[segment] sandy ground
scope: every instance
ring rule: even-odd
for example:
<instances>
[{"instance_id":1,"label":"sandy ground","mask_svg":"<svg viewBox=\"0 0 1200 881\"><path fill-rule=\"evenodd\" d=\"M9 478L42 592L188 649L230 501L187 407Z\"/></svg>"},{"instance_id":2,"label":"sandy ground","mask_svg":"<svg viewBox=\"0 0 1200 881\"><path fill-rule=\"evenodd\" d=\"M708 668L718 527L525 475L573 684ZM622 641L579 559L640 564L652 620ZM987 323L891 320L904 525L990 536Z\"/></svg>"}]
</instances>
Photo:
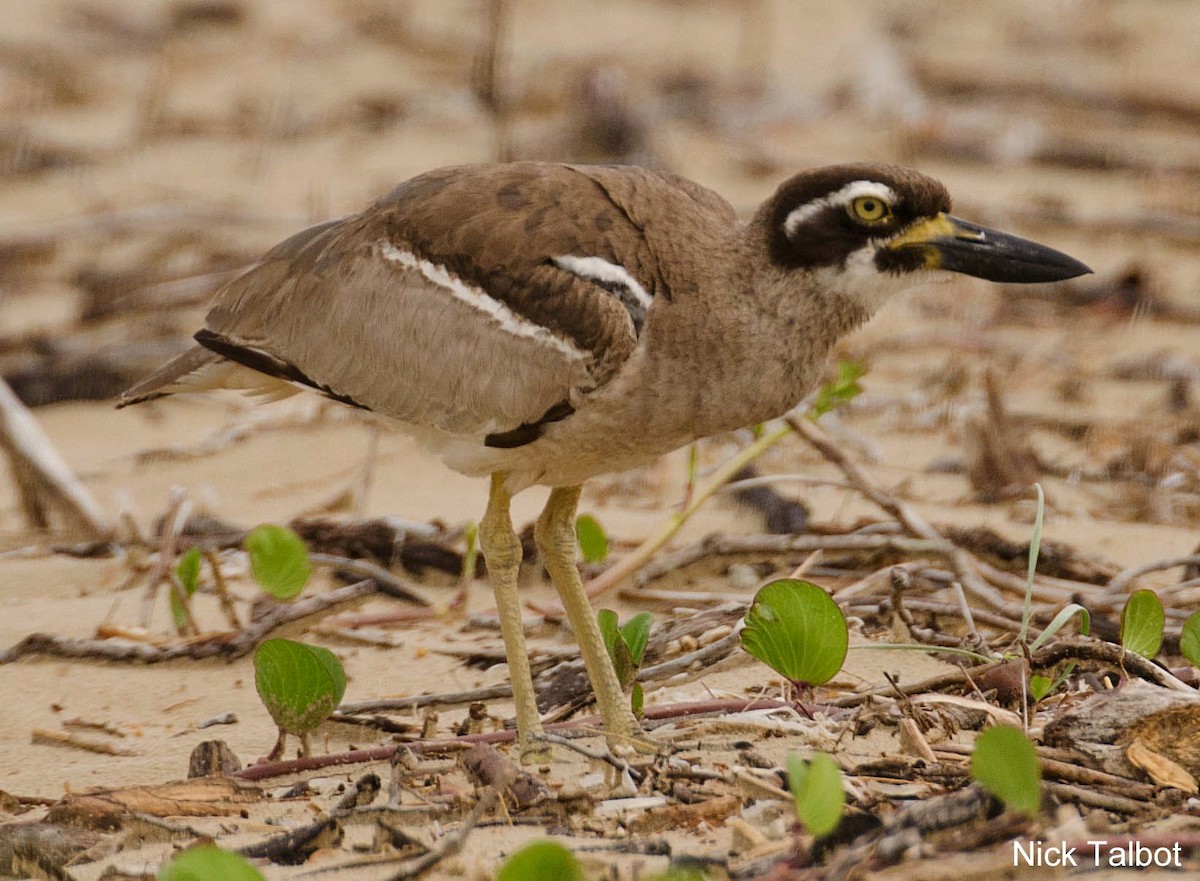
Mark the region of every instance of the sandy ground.
<instances>
[{"instance_id":1,"label":"sandy ground","mask_svg":"<svg viewBox=\"0 0 1200 881\"><path fill-rule=\"evenodd\" d=\"M1181 311L1200 310L1200 63L1195 56L1200 10L1190 5L1084 0L957 5L874 3L513 0L504 73L510 102L509 151L516 156L594 158L580 82L618 83L637 143L632 158L654 160L717 189L746 214L792 169L851 157L905 162L939 176L957 196L957 214L1040 238L1092 264L1102 284L1135 267L1151 293ZM163 308L81 327L82 272L147 273L150 281L236 267L306 222L349 212L404 178L433 166L495 157L498 127L470 93L470 67L485 28L478 3L363 0L165 3L142 0L8 0L0 55L0 355L17 358L35 337L129 347L166 338L165 353L199 323L202 306ZM1196 396L1200 324L1147 309L1064 308L966 279L913 292L844 344L841 355L869 362L865 394L835 422L839 436L883 483L937 524L986 525L1017 541L1029 538L1030 498L981 505L961 470L972 420L982 411L982 374L997 370L1010 410L1025 419L1047 493L1046 537L1125 567L1192 553L1200 539ZM327 501L358 478L373 429L353 414L308 400L253 410L241 399L214 397L117 412L106 402L61 402L35 411L44 430L110 518L125 510L147 532L177 485L202 509L241 525L286 521ZM0 791L47 798L93 786L150 784L183 777L192 745L217 735L246 761L266 753L275 733L254 692L250 661L133 666L33 658L0 668ZM100 624L135 626L143 593L125 558L79 559L43 553L50 539L28 529L0 464L0 649L35 631L89 637ZM479 673L442 651L500 644L496 634L433 623L400 630L394 650L331 642L349 672L348 700L462 689L502 680L503 668ZM364 513L459 525L481 515L486 486L447 471L402 436L384 431ZM594 481L583 500L624 549L647 537L684 498L685 455L678 453L644 472ZM766 669L731 661L728 669L647 697L650 703L775 688ZM34 729L58 730L71 717L113 725L123 756L105 756L33 743ZM829 527L880 514L843 486L782 484ZM718 498L675 540L763 531L758 515ZM472 839L465 866L475 872L539 830L491 827ZM838 479L817 454L794 441L767 455L765 470ZM879 682L883 668L917 679L937 664L914 656L868 663L853 656L846 675ZM730 832L718 829L679 838L679 852L712 853L729 847ZM705 469L715 468L742 441L723 437L703 446ZM513 505L518 525L535 517L545 492L531 489ZM319 749L363 745L364 733L332 730ZM51 242L36 260L8 259L6 245ZM1141 472L1124 482L1090 479L1115 462ZM691 587L748 594L720 572ZM568 645L562 633L545 627L532 634L537 647ZM1057 418L1085 426L1074 438L1043 426ZM238 724L199 731L197 725L229 711ZM1178 569L1143 579L1147 587L1178 581ZM232 559L229 572L240 595L251 591ZM159 604L154 631L166 636L167 611ZM452 587L432 583L429 593L448 601ZM216 627L215 607L197 612ZM488 608L482 583L472 602Z\"/></svg>"}]
</instances>

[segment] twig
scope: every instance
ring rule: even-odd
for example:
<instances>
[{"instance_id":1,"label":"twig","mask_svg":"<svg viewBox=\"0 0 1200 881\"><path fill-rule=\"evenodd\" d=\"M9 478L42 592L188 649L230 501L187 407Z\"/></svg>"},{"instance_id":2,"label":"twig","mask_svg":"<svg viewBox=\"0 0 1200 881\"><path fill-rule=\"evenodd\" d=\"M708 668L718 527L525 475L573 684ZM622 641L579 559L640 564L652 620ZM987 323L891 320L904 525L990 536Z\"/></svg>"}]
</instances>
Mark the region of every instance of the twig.
<instances>
[{"instance_id":1,"label":"twig","mask_svg":"<svg viewBox=\"0 0 1200 881\"><path fill-rule=\"evenodd\" d=\"M884 490L874 478L856 463L850 460L840 448L811 420L787 416L786 421L795 431L807 440L842 471L856 488L897 520L913 535L932 542L946 542L945 538L911 507ZM953 545L947 556L952 568L965 590L994 609L1009 615L1014 608L1003 595L979 576L973 556L963 549Z\"/></svg>"},{"instance_id":2,"label":"twig","mask_svg":"<svg viewBox=\"0 0 1200 881\"><path fill-rule=\"evenodd\" d=\"M320 553L313 553L308 556L311 562L343 571L355 577L374 580L380 593L425 607L431 607L435 604L423 595L421 591L408 582L396 576L382 567L368 561Z\"/></svg>"},{"instance_id":3,"label":"twig","mask_svg":"<svg viewBox=\"0 0 1200 881\"><path fill-rule=\"evenodd\" d=\"M568 738L551 733L532 734L531 740L558 745L576 752L585 757L605 762L619 772L628 774L636 783L640 783L645 777L645 773L638 769L631 767L625 759L616 756L607 750L592 750Z\"/></svg>"},{"instance_id":4,"label":"twig","mask_svg":"<svg viewBox=\"0 0 1200 881\"><path fill-rule=\"evenodd\" d=\"M945 541L938 531L909 506L885 491L869 473L848 458L818 425L811 420L789 416L785 420L792 429L811 444L842 471L856 488L901 523L912 535L931 541Z\"/></svg>"},{"instance_id":5,"label":"twig","mask_svg":"<svg viewBox=\"0 0 1200 881\"><path fill-rule=\"evenodd\" d=\"M265 762L248 767L229 776L242 780L255 780L310 771L340 765L388 760L396 750L396 745L292 760ZM702 701L688 702L646 708L644 720L653 721L719 714L782 709L795 710L795 704L771 699L714 699ZM449 738L437 738L408 741L402 745L418 754L433 754L464 750L477 743L502 743L516 741L515 728ZM568 722L550 723L545 726L550 731L599 730L602 721L598 715Z\"/></svg>"},{"instance_id":6,"label":"twig","mask_svg":"<svg viewBox=\"0 0 1200 881\"><path fill-rule=\"evenodd\" d=\"M73 639L47 634L32 634L10 648L0 652L0 666L30 655L45 655L66 658L84 658L126 662L159 663L182 658L198 659L222 656L233 660L249 653L270 632L282 626L307 617L319 615L339 605L365 597L378 590L375 580L365 580L317 596L278 605L260 620L254 622L238 633L220 632L161 645L99 639Z\"/></svg>"},{"instance_id":7,"label":"twig","mask_svg":"<svg viewBox=\"0 0 1200 881\"><path fill-rule=\"evenodd\" d=\"M215 588L221 608L232 628L240 630L241 626L233 600L229 592L220 564L220 557L216 549L208 549L203 552L212 573Z\"/></svg>"},{"instance_id":8,"label":"twig","mask_svg":"<svg viewBox=\"0 0 1200 881\"><path fill-rule=\"evenodd\" d=\"M467 838L486 812L490 810L498 800L501 792L513 781L507 779L500 779L486 789L461 827L445 837L439 846L420 856L410 860L397 872L388 877L388 881L403 881L407 879L416 878L443 860L459 852L465 844Z\"/></svg>"},{"instance_id":9,"label":"twig","mask_svg":"<svg viewBox=\"0 0 1200 881\"><path fill-rule=\"evenodd\" d=\"M786 426L758 439L724 463L684 509L670 516L660 529L630 554L589 582L587 586L588 597L594 599L631 577L643 567L714 494L748 464L780 440L792 433L792 429Z\"/></svg>"},{"instance_id":10,"label":"twig","mask_svg":"<svg viewBox=\"0 0 1200 881\"><path fill-rule=\"evenodd\" d=\"M1127 592L1132 582L1139 577L1148 573L1178 567L1195 566L1200 565L1200 555L1194 554L1188 556L1164 559L1129 568L1119 573L1112 578L1095 599L1099 602L1112 602L1119 596Z\"/></svg>"},{"instance_id":11,"label":"twig","mask_svg":"<svg viewBox=\"0 0 1200 881\"><path fill-rule=\"evenodd\" d=\"M914 683L880 686L828 701L829 706L844 708L856 707L875 697L889 696L899 692L906 695L940 691L966 683L969 679L977 676L992 668L993 664L984 664L944 673Z\"/></svg>"},{"instance_id":12,"label":"twig","mask_svg":"<svg viewBox=\"0 0 1200 881\"><path fill-rule=\"evenodd\" d=\"M1043 786L1047 792L1065 800L1122 814L1131 815L1142 813L1151 807L1151 803L1131 799L1120 796L1073 784L1053 781L1044 781Z\"/></svg>"},{"instance_id":13,"label":"twig","mask_svg":"<svg viewBox=\"0 0 1200 881\"><path fill-rule=\"evenodd\" d=\"M139 753L117 747L102 741L92 740L73 733L64 733L38 728L32 730L32 743L79 749L94 753L115 756L134 756Z\"/></svg>"},{"instance_id":14,"label":"twig","mask_svg":"<svg viewBox=\"0 0 1200 881\"><path fill-rule=\"evenodd\" d=\"M1031 660L1032 666L1044 668L1052 666L1064 660L1091 660L1110 664L1157 685L1194 696L1197 691L1181 681L1165 669L1117 644L1086 637L1069 637L1055 640L1035 653Z\"/></svg>"},{"instance_id":15,"label":"twig","mask_svg":"<svg viewBox=\"0 0 1200 881\"><path fill-rule=\"evenodd\" d=\"M402 698L394 698L345 703L341 705L335 715L353 715L412 710L432 706L450 706L497 699L505 699L512 696L511 683L506 682L474 689L448 693L419 695ZM736 631L723 638L691 652L639 671L638 682L650 682L690 670L698 664L706 667L729 654L738 645L739 637ZM582 662L576 658L564 663L579 665L582 670ZM560 668L556 666L542 676L559 672Z\"/></svg>"},{"instance_id":16,"label":"twig","mask_svg":"<svg viewBox=\"0 0 1200 881\"><path fill-rule=\"evenodd\" d=\"M646 584L681 568L712 556L808 554L820 550L827 554L861 551L870 552L890 551L910 555L934 555L947 558L954 546L945 539L929 540L899 535L854 533L847 535L759 535L735 536L715 535L654 560L638 572L637 580L639 584Z\"/></svg>"},{"instance_id":17,"label":"twig","mask_svg":"<svg viewBox=\"0 0 1200 881\"><path fill-rule=\"evenodd\" d=\"M165 581L171 582L171 569L175 559L177 539L187 520L192 508L186 492L181 486L173 486L170 491L167 510L162 519L160 543L157 560L149 575L142 604L141 617L141 627L148 629L151 624L154 605L159 585ZM194 621L189 621L193 628L193 632L197 632Z\"/></svg>"},{"instance_id":18,"label":"twig","mask_svg":"<svg viewBox=\"0 0 1200 881\"><path fill-rule=\"evenodd\" d=\"M350 814L357 807L369 804L379 793L382 784L378 775L370 773L355 781L329 811L310 823L236 849L237 853L250 858L268 859L276 863L297 864L303 862L316 850L323 847L336 847L342 839L342 830L338 820Z\"/></svg>"},{"instance_id":19,"label":"twig","mask_svg":"<svg viewBox=\"0 0 1200 881\"><path fill-rule=\"evenodd\" d=\"M91 539L108 539L112 533L101 509L72 472L34 418L5 382L0 378L0 447L10 457L26 517L38 529L48 526L47 507L51 507L62 515L68 529Z\"/></svg>"},{"instance_id":20,"label":"twig","mask_svg":"<svg viewBox=\"0 0 1200 881\"><path fill-rule=\"evenodd\" d=\"M944 616L960 617L964 614L960 605L906 597L904 602L907 609L914 612L921 612ZM1004 632L1015 631L1020 625L1020 620L984 610L973 610L972 614L977 622L993 627ZM849 604L847 611L859 615L872 612L879 615L883 610L879 604L865 602Z\"/></svg>"},{"instance_id":21,"label":"twig","mask_svg":"<svg viewBox=\"0 0 1200 881\"><path fill-rule=\"evenodd\" d=\"M740 629L736 628L726 636L696 650L658 664L641 669L636 677L639 682L647 683L664 679L693 670L698 664L700 670L705 671L715 663L731 654L740 644Z\"/></svg>"},{"instance_id":22,"label":"twig","mask_svg":"<svg viewBox=\"0 0 1200 881\"><path fill-rule=\"evenodd\" d=\"M343 703L338 709L337 714L352 715L411 710L432 706L449 706L512 697L511 683L506 682L474 689L448 693L419 695L403 698L395 698Z\"/></svg>"}]
</instances>

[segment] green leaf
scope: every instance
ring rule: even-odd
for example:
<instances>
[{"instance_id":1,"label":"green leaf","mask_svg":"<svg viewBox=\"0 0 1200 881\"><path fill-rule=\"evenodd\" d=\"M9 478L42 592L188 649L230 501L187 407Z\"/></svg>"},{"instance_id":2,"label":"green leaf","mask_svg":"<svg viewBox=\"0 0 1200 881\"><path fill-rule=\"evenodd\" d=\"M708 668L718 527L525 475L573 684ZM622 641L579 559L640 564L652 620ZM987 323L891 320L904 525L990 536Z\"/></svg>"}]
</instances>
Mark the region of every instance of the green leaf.
<instances>
[{"instance_id":1,"label":"green leaf","mask_svg":"<svg viewBox=\"0 0 1200 881\"><path fill-rule=\"evenodd\" d=\"M1200 612L1195 612L1187 619L1181 630L1180 643L1180 650L1184 657L1195 667L1200 667Z\"/></svg>"},{"instance_id":2,"label":"green leaf","mask_svg":"<svg viewBox=\"0 0 1200 881\"><path fill-rule=\"evenodd\" d=\"M710 876L702 869L692 866L670 866L664 872L647 877L642 875L644 881L709 881Z\"/></svg>"},{"instance_id":3,"label":"green leaf","mask_svg":"<svg viewBox=\"0 0 1200 881\"><path fill-rule=\"evenodd\" d=\"M638 612L618 629L629 649L635 669L641 666L652 625L652 615L648 612Z\"/></svg>"},{"instance_id":4,"label":"green leaf","mask_svg":"<svg viewBox=\"0 0 1200 881\"><path fill-rule=\"evenodd\" d=\"M844 360L837 363L837 377L820 388L808 414L809 418L814 420L828 412L841 406L861 394L862 388L858 381L868 372L865 362Z\"/></svg>"},{"instance_id":5,"label":"green leaf","mask_svg":"<svg viewBox=\"0 0 1200 881\"><path fill-rule=\"evenodd\" d=\"M1152 590L1142 589L1131 594L1121 614L1120 640L1125 649L1151 660L1156 655L1161 647L1165 622L1165 615L1163 607L1158 597Z\"/></svg>"},{"instance_id":6,"label":"green leaf","mask_svg":"<svg viewBox=\"0 0 1200 881\"><path fill-rule=\"evenodd\" d=\"M1034 745L1018 728L1005 725L997 725L982 732L976 739L971 761L971 776L1013 810L1035 816L1040 811L1041 793L1040 789L1041 769Z\"/></svg>"},{"instance_id":7,"label":"green leaf","mask_svg":"<svg viewBox=\"0 0 1200 881\"><path fill-rule=\"evenodd\" d=\"M1030 677L1029 686L1029 693L1035 702L1040 701L1049 694L1053 686L1053 681L1048 677L1040 675L1034 675Z\"/></svg>"},{"instance_id":8,"label":"green leaf","mask_svg":"<svg viewBox=\"0 0 1200 881\"><path fill-rule=\"evenodd\" d=\"M192 547L180 557L175 568L175 574L189 596L195 593L198 586L202 555L199 547Z\"/></svg>"},{"instance_id":9,"label":"green leaf","mask_svg":"<svg viewBox=\"0 0 1200 881\"><path fill-rule=\"evenodd\" d=\"M1076 603L1071 603L1061 610L1030 646L1030 652L1035 652L1054 636L1074 615L1078 614L1080 618L1080 635L1088 635L1090 631L1090 614L1086 608Z\"/></svg>"},{"instance_id":10,"label":"green leaf","mask_svg":"<svg viewBox=\"0 0 1200 881\"><path fill-rule=\"evenodd\" d=\"M795 753L789 753L787 759L788 784L795 802L796 815L809 833L816 837L822 837L832 832L841 820L845 805L845 796L840 768L830 756L818 751L808 763Z\"/></svg>"},{"instance_id":11,"label":"green leaf","mask_svg":"<svg viewBox=\"0 0 1200 881\"><path fill-rule=\"evenodd\" d=\"M636 677L636 669L629 646L620 630L616 613L608 609L602 609L597 612L597 621L608 654L613 663L619 681L623 689L627 690Z\"/></svg>"},{"instance_id":12,"label":"green leaf","mask_svg":"<svg viewBox=\"0 0 1200 881\"><path fill-rule=\"evenodd\" d=\"M475 577L479 552L478 541L478 525L473 521L468 521L464 528L465 551L463 555L461 577L465 579L471 579Z\"/></svg>"},{"instance_id":13,"label":"green leaf","mask_svg":"<svg viewBox=\"0 0 1200 881\"><path fill-rule=\"evenodd\" d=\"M742 645L747 651L793 683L819 685L829 680L840 670L848 649L848 630L844 616L838 606L822 588L810 582L796 579L780 579L766 585L758 591L744 619L745 626L740 635Z\"/></svg>"},{"instance_id":14,"label":"green leaf","mask_svg":"<svg viewBox=\"0 0 1200 881\"><path fill-rule=\"evenodd\" d=\"M256 868L240 855L221 849L213 845L202 845L183 850L161 868L157 876L157 881L264 881L263 877Z\"/></svg>"},{"instance_id":15,"label":"green leaf","mask_svg":"<svg viewBox=\"0 0 1200 881\"><path fill-rule=\"evenodd\" d=\"M538 841L527 845L512 854L504 863L496 876L496 881L584 881L583 872L574 854L562 845L552 841Z\"/></svg>"},{"instance_id":16,"label":"green leaf","mask_svg":"<svg viewBox=\"0 0 1200 881\"><path fill-rule=\"evenodd\" d=\"M634 682L632 686L631 695L631 710L636 718L641 719L644 715L644 691L640 683Z\"/></svg>"},{"instance_id":17,"label":"green leaf","mask_svg":"<svg viewBox=\"0 0 1200 881\"><path fill-rule=\"evenodd\" d=\"M198 588L201 565L201 553L199 547L192 547L180 557L176 565L174 572L187 597L191 597ZM183 605L176 591L172 589L168 593L173 622L177 631L182 631L187 622Z\"/></svg>"},{"instance_id":18,"label":"green leaf","mask_svg":"<svg viewBox=\"0 0 1200 881\"><path fill-rule=\"evenodd\" d=\"M621 639L617 613L610 609L603 608L597 611L597 623L603 639L608 654L612 659L616 644Z\"/></svg>"},{"instance_id":19,"label":"green leaf","mask_svg":"<svg viewBox=\"0 0 1200 881\"><path fill-rule=\"evenodd\" d=\"M605 561L609 552L609 540L605 531L597 519L593 515L585 514L576 519L576 533L581 553L585 561L590 564L599 564Z\"/></svg>"},{"instance_id":20,"label":"green leaf","mask_svg":"<svg viewBox=\"0 0 1200 881\"><path fill-rule=\"evenodd\" d=\"M346 684L345 673L338 658L330 650L285 639L271 639L261 644L254 657L255 685L261 699L278 727L288 733L303 735L315 728L338 706L344 694Z\"/></svg>"},{"instance_id":21,"label":"green leaf","mask_svg":"<svg viewBox=\"0 0 1200 881\"><path fill-rule=\"evenodd\" d=\"M272 525L262 525L251 531L244 540L244 547L249 555L252 575L264 591L277 599L286 600L297 596L304 588L310 576L310 567L306 546L296 533L284 527Z\"/></svg>"}]
</instances>

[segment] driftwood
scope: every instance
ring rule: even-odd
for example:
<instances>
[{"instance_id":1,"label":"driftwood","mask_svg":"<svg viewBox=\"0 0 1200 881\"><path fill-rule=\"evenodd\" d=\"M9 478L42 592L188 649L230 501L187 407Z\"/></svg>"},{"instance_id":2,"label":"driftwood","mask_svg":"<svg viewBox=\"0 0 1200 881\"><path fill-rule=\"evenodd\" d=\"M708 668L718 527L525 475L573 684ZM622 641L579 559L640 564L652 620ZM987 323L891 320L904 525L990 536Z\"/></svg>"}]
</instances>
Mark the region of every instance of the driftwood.
<instances>
[{"instance_id":1,"label":"driftwood","mask_svg":"<svg viewBox=\"0 0 1200 881\"><path fill-rule=\"evenodd\" d=\"M111 535L111 529L101 509L75 476L32 416L4 381L0 379L0 446L8 456L18 488L26 521L34 529L43 530L50 526L52 512L59 517L67 530L89 539L105 539Z\"/></svg>"}]
</instances>

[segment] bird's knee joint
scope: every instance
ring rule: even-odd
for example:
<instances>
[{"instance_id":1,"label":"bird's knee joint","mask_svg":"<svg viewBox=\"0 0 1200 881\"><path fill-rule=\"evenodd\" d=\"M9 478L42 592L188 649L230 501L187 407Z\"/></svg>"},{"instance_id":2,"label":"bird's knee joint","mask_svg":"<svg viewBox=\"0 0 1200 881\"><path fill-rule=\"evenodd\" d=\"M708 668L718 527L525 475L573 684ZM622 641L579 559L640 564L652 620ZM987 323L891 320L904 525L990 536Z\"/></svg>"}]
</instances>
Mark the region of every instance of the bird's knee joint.
<instances>
[{"instance_id":1,"label":"bird's knee joint","mask_svg":"<svg viewBox=\"0 0 1200 881\"><path fill-rule=\"evenodd\" d=\"M480 534L480 549L489 568L494 570L499 569L507 569L519 566L522 559L522 550L520 542L516 535L507 529L494 532L481 529Z\"/></svg>"},{"instance_id":2,"label":"bird's knee joint","mask_svg":"<svg viewBox=\"0 0 1200 881\"><path fill-rule=\"evenodd\" d=\"M575 549L575 534L572 524L546 518L539 518L534 531L535 543L544 560L548 558L560 558L568 554L573 554Z\"/></svg>"}]
</instances>

